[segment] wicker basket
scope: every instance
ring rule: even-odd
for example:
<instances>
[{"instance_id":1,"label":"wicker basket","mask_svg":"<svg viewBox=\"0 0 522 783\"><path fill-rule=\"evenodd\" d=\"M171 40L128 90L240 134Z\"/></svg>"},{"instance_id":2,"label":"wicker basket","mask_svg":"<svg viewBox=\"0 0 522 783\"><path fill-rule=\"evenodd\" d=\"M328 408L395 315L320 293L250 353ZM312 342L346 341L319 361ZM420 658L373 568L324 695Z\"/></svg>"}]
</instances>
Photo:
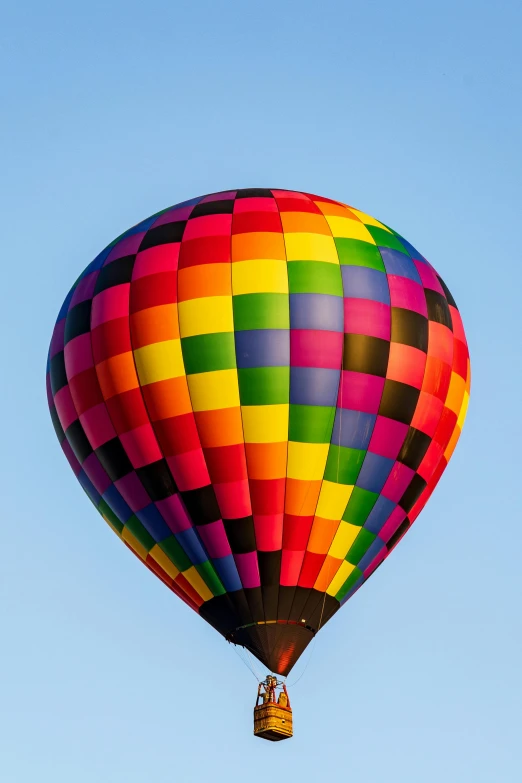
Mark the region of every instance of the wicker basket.
<instances>
[{"instance_id":1,"label":"wicker basket","mask_svg":"<svg viewBox=\"0 0 522 783\"><path fill-rule=\"evenodd\" d=\"M266 704L262 704L254 708L254 735L272 741L278 741L293 737L293 730L292 711L290 707L283 707L275 703L271 702Z\"/></svg>"}]
</instances>

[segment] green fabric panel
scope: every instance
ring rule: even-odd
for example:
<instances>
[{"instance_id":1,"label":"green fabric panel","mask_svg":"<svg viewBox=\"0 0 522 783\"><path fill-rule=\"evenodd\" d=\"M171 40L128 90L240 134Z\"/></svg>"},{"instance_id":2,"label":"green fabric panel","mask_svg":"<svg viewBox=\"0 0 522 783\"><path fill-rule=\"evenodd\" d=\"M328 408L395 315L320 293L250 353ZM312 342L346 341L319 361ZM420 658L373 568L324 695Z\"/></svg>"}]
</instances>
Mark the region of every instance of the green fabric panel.
<instances>
[{"instance_id":1,"label":"green fabric panel","mask_svg":"<svg viewBox=\"0 0 522 783\"><path fill-rule=\"evenodd\" d=\"M362 572L357 568L355 568L338 592L335 597L337 600L341 601L350 590L360 578L362 576Z\"/></svg>"},{"instance_id":2,"label":"green fabric panel","mask_svg":"<svg viewBox=\"0 0 522 783\"><path fill-rule=\"evenodd\" d=\"M253 405L288 404L289 400L290 372L290 367L260 367L258 368L247 368L238 370L238 378L241 404L246 406Z\"/></svg>"},{"instance_id":3,"label":"green fabric panel","mask_svg":"<svg viewBox=\"0 0 522 783\"><path fill-rule=\"evenodd\" d=\"M289 289L290 293L319 293L343 296L343 288L340 267L336 264L324 262L306 261L293 261L287 263L289 282Z\"/></svg>"},{"instance_id":4,"label":"green fabric panel","mask_svg":"<svg viewBox=\"0 0 522 783\"><path fill-rule=\"evenodd\" d=\"M361 526L363 525L376 502L379 496L375 493L368 491L356 486L353 491L348 502L347 507L342 519L356 525Z\"/></svg>"},{"instance_id":5,"label":"green fabric panel","mask_svg":"<svg viewBox=\"0 0 522 783\"><path fill-rule=\"evenodd\" d=\"M349 485L354 485L358 477L366 452L362 450L338 446L331 443L328 455L324 478L329 481Z\"/></svg>"},{"instance_id":6,"label":"green fabric panel","mask_svg":"<svg viewBox=\"0 0 522 783\"><path fill-rule=\"evenodd\" d=\"M156 543L152 536L148 532L136 516L132 515L125 525L125 526L146 550L150 551Z\"/></svg>"},{"instance_id":7,"label":"green fabric panel","mask_svg":"<svg viewBox=\"0 0 522 783\"><path fill-rule=\"evenodd\" d=\"M260 329L290 329L288 294L278 293L256 293L250 294L234 295L233 300L234 328L238 331Z\"/></svg>"},{"instance_id":8,"label":"green fabric panel","mask_svg":"<svg viewBox=\"0 0 522 783\"><path fill-rule=\"evenodd\" d=\"M361 528L360 532L351 547L346 557L346 560L354 565L357 565L375 539L375 535L364 528Z\"/></svg>"},{"instance_id":9,"label":"green fabric panel","mask_svg":"<svg viewBox=\"0 0 522 783\"><path fill-rule=\"evenodd\" d=\"M203 563L196 566L196 569L214 595L214 596L223 595L226 591L213 566L208 560Z\"/></svg>"},{"instance_id":10,"label":"green fabric panel","mask_svg":"<svg viewBox=\"0 0 522 783\"><path fill-rule=\"evenodd\" d=\"M352 265L368 267L385 272L385 267L378 248L374 245L359 240L346 238L335 238L335 242L341 266L342 265Z\"/></svg>"},{"instance_id":11,"label":"green fabric panel","mask_svg":"<svg viewBox=\"0 0 522 783\"><path fill-rule=\"evenodd\" d=\"M335 407L301 405L290 404L289 413L289 441L316 443L328 443L330 440L336 411Z\"/></svg>"},{"instance_id":12,"label":"green fabric panel","mask_svg":"<svg viewBox=\"0 0 522 783\"><path fill-rule=\"evenodd\" d=\"M124 526L117 516L102 498L99 503L97 509L121 535Z\"/></svg>"},{"instance_id":13,"label":"green fabric panel","mask_svg":"<svg viewBox=\"0 0 522 783\"><path fill-rule=\"evenodd\" d=\"M384 229L371 225L367 225L366 227L372 236L378 246L394 249L404 253L408 255L406 249L395 235L390 233Z\"/></svg>"},{"instance_id":14,"label":"green fabric panel","mask_svg":"<svg viewBox=\"0 0 522 783\"><path fill-rule=\"evenodd\" d=\"M184 362L187 375L218 370L232 369L236 367L236 362L234 332L226 333L205 334L182 338L181 343Z\"/></svg>"},{"instance_id":15,"label":"green fabric panel","mask_svg":"<svg viewBox=\"0 0 522 783\"><path fill-rule=\"evenodd\" d=\"M159 546L165 553L173 563L180 571L184 571L191 567L192 563L177 540L174 535L173 535L158 543Z\"/></svg>"}]
</instances>

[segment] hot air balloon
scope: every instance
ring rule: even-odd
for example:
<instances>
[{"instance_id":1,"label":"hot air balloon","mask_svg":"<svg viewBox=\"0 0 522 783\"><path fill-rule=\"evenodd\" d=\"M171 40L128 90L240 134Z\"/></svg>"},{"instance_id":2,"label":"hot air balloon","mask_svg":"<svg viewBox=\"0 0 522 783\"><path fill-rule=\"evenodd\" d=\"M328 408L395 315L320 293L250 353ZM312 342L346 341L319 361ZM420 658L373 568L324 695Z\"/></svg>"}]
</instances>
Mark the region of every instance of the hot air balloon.
<instances>
[{"instance_id":1,"label":"hot air balloon","mask_svg":"<svg viewBox=\"0 0 522 783\"><path fill-rule=\"evenodd\" d=\"M334 200L301 192L273 189L242 189L205 195L173 206L139 223L112 242L84 270L62 304L51 341L47 375L49 406L57 436L77 479L106 522L136 556L178 596L229 641L250 651L273 673L285 677L316 634L389 555L424 507L451 457L464 423L470 388L469 356L461 316L447 286L426 259L398 233L365 213ZM274 681L265 681L265 708L277 706Z\"/></svg>"}]
</instances>

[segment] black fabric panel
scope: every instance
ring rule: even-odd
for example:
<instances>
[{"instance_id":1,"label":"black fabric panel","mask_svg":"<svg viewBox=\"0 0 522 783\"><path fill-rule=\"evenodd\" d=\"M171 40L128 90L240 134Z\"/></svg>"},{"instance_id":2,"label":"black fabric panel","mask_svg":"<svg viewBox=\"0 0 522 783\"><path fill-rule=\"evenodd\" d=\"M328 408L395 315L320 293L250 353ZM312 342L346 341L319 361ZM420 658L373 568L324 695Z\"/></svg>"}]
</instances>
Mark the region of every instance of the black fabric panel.
<instances>
[{"instance_id":1,"label":"black fabric panel","mask_svg":"<svg viewBox=\"0 0 522 783\"><path fill-rule=\"evenodd\" d=\"M409 425L414 415L420 393L420 390L406 384L386 378L378 414Z\"/></svg>"},{"instance_id":2,"label":"black fabric panel","mask_svg":"<svg viewBox=\"0 0 522 783\"><path fill-rule=\"evenodd\" d=\"M410 519L406 518L395 532L388 541L387 546L388 551L391 551L393 548L405 534L411 525Z\"/></svg>"},{"instance_id":3,"label":"black fabric panel","mask_svg":"<svg viewBox=\"0 0 522 783\"><path fill-rule=\"evenodd\" d=\"M391 341L394 342L411 346L427 352L428 344L428 320L423 316L413 311L407 309L391 307Z\"/></svg>"},{"instance_id":4,"label":"black fabric panel","mask_svg":"<svg viewBox=\"0 0 522 783\"><path fill-rule=\"evenodd\" d=\"M79 420L75 420L67 429L65 435L78 461L82 464L85 460L92 452L93 450L90 444Z\"/></svg>"},{"instance_id":5,"label":"black fabric panel","mask_svg":"<svg viewBox=\"0 0 522 783\"><path fill-rule=\"evenodd\" d=\"M440 276L437 275L437 278L445 294L447 300L449 304L457 309L459 309L458 308L455 301L448 288Z\"/></svg>"},{"instance_id":6,"label":"black fabric panel","mask_svg":"<svg viewBox=\"0 0 522 783\"><path fill-rule=\"evenodd\" d=\"M252 515L247 517L232 519L223 519L226 534L233 554L244 554L256 550L256 542L254 524Z\"/></svg>"},{"instance_id":7,"label":"black fabric panel","mask_svg":"<svg viewBox=\"0 0 522 783\"><path fill-rule=\"evenodd\" d=\"M245 189L241 189L237 191L236 199L247 198L273 198L273 195L270 189L254 188L247 188Z\"/></svg>"},{"instance_id":8,"label":"black fabric panel","mask_svg":"<svg viewBox=\"0 0 522 783\"><path fill-rule=\"evenodd\" d=\"M270 672L274 672L286 677L313 638L313 633L302 626L270 624L270 625L242 629L234 632L232 641L251 650Z\"/></svg>"},{"instance_id":9,"label":"black fabric panel","mask_svg":"<svg viewBox=\"0 0 522 783\"><path fill-rule=\"evenodd\" d=\"M129 255L116 260L109 263L100 270L95 287L94 296L102 291L114 286L130 282L135 261L135 255Z\"/></svg>"},{"instance_id":10,"label":"black fabric panel","mask_svg":"<svg viewBox=\"0 0 522 783\"><path fill-rule=\"evenodd\" d=\"M281 550L267 552L261 551L258 552L258 559L261 584L264 585L279 585L281 565L281 559L282 555ZM269 619L275 619L275 617Z\"/></svg>"},{"instance_id":11,"label":"black fabric panel","mask_svg":"<svg viewBox=\"0 0 522 783\"><path fill-rule=\"evenodd\" d=\"M408 513L419 498L426 487L427 483L419 474L415 474L412 479L408 487L405 491L398 504Z\"/></svg>"},{"instance_id":12,"label":"black fabric panel","mask_svg":"<svg viewBox=\"0 0 522 783\"><path fill-rule=\"evenodd\" d=\"M244 588L245 597L248 603L252 618L255 623L264 622L265 619L263 607L263 601L262 592L260 587L253 588Z\"/></svg>"},{"instance_id":13,"label":"black fabric panel","mask_svg":"<svg viewBox=\"0 0 522 783\"><path fill-rule=\"evenodd\" d=\"M199 609L199 614L217 630L222 634L226 636L241 624L240 618L235 611L233 606L226 593L220 596L216 596L205 602Z\"/></svg>"},{"instance_id":14,"label":"black fabric panel","mask_svg":"<svg viewBox=\"0 0 522 783\"><path fill-rule=\"evenodd\" d=\"M79 335L84 334L90 331L92 299L89 299L71 308L68 313L66 319L64 335L64 344L66 344Z\"/></svg>"},{"instance_id":15,"label":"black fabric panel","mask_svg":"<svg viewBox=\"0 0 522 783\"><path fill-rule=\"evenodd\" d=\"M303 617L306 621L306 626L311 628L314 632L318 632L340 608L340 603L334 597L316 590L312 589L311 594L303 610Z\"/></svg>"},{"instance_id":16,"label":"black fabric panel","mask_svg":"<svg viewBox=\"0 0 522 783\"><path fill-rule=\"evenodd\" d=\"M215 494L212 484L203 487L192 490L183 491L181 494L188 513L193 523L197 525L207 524L221 519L221 515Z\"/></svg>"},{"instance_id":17,"label":"black fabric panel","mask_svg":"<svg viewBox=\"0 0 522 783\"><path fill-rule=\"evenodd\" d=\"M315 613L320 617L323 602L326 604L325 593L320 592L313 588L308 589L309 595L303 607L302 612L301 623L304 619L304 626L310 628L314 633L318 630L319 620L314 624L311 618L313 618ZM318 612L315 611L319 608Z\"/></svg>"},{"instance_id":18,"label":"black fabric panel","mask_svg":"<svg viewBox=\"0 0 522 783\"><path fill-rule=\"evenodd\" d=\"M412 469L417 470L432 440L428 435L417 429L410 427L405 440L397 458L397 460Z\"/></svg>"},{"instance_id":19,"label":"black fabric panel","mask_svg":"<svg viewBox=\"0 0 522 783\"><path fill-rule=\"evenodd\" d=\"M298 586L295 589L294 597L288 620L292 622L300 623L304 616L303 610L309 597L311 588L305 588Z\"/></svg>"},{"instance_id":20,"label":"black fabric panel","mask_svg":"<svg viewBox=\"0 0 522 783\"><path fill-rule=\"evenodd\" d=\"M227 594L239 619L239 625L247 625L253 622L251 611L243 589L230 592Z\"/></svg>"},{"instance_id":21,"label":"black fabric panel","mask_svg":"<svg viewBox=\"0 0 522 783\"><path fill-rule=\"evenodd\" d=\"M51 389L54 396L61 388L62 388L68 384L64 358L64 352L60 351L51 358L50 363L50 368L49 372L50 376Z\"/></svg>"},{"instance_id":22,"label":"black fabric panel","mask_svg":"<svg viewBox=\"0 0 522 783\"><path fill-rule=\"evenodd\" d=\"M164 499L176 493L177 489L176 485L165 459L160 460L140 468L136 469L136 472L149 495L152 501L156 502Z\"/></svg>"},{"instance_id":23,"label":"black fabric panel","mask_svg":"<svg viewBox=\"0 0 522 783\"><path fill-rule=\"evenodd\" d=\"M115 437L95 450L96 453L102 465L113 482L119 479L133 471L133 467L119 439Z\"/></svg>"},{"instance_id":24,"label":"black fabric panel","mask_svg":"<svg viewBox=\"0 0 522 783\"><path fill-rule=\"evenodd\" d=\"M50 413L52 421L53 426L58 439L61 444L64 440L65 434L60 422L56 408L53 404L50 408Z\"/></svg>"},{"instance_id":25,"label":"black fabric panel","mask_svg":"<svg viewBox=\"0 0 522 783\"><path fill-rule=\"evenodd\" d=\"M443 324L453 331L453 327L451 315L447 301L444 296L437 292L429 289L425 289L429 320Z\"/></svg>"},{"instance_id":26,"label":"black fabric panel","mask_svg":"<svg viewBox=\"0 0 522 783\"><path fill-rule=\"evenodd\" d=\"M263 599L265 621L278 619L278 606L279 586L281 566L281 559L282 555L281 550L268 552L258 551L258 560Z\"/></svg>"},{"instance_id":27,"label":"black fabric panel","mask_svg":"<svg viewBox=\"0 0 522 783\"><path fill-rule=\"evenodd\" d=\"M186 225L186 221L175 221L177 222L168 223L152 228L146 233L140 245L139 251L142 251L159 245L177 243L182 241L184 230Z\"/></svg>"},{"instance_id":28,"label":"black fabric panel","mask_svg":"<svg viewBox=\"0 0 522 783\"><path fill-rule=\"evenodd\" d=\"M278 605L277 616L279 620L287 620L289 616L295 592L295 586L286 586L280 585L279 590Z\"/></svg>"},{"instance_id":29,"label":"black fabric panel","mask_svg":"<svg viewBox=\"0 0 522 783\"><path fill-rule=\"evenodd\" d=\"M222 200L200 203L196 205L190 215L190 219L208 215L223 214L232 214L234 205L234 199L226 200Z\"/></svg>"},{"instance_id":30,"label":"black fabric panel","mask_svg":"<svg viewBox=\"0 0 522 783\"><path fill-rule=\"evenodd\" d=\"M344 335L343 368L345 370L353 371L370 374L382 377L386 376L389 354L389 342L379 338L363 335L349 333Z\"/></svg>"},{"instance_id":31,"label":"black fabric panel","mask_svg":"<svg viewBox=\"0 0 522 783\"><path fill-rule=\"evenodd\" d=\"M261 590L262 592L265 620L268 621L273 620L277 618L278 607L279 587L276 583L275 585L262 586Z\"/></svg>"}]
</instances>

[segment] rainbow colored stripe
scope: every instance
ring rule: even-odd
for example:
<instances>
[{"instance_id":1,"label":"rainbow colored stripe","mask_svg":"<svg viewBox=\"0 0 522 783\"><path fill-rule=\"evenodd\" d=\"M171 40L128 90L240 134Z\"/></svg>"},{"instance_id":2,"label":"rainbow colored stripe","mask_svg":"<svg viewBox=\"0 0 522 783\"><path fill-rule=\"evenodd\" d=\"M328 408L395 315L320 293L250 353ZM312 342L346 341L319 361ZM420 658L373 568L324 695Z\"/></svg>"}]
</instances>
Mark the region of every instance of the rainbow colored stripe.
<instances>
[{"instance_id":1,"label":"rainbow colored stripe","mask_svg":"<svg viewBox=\"0 0 522 783\"><path fill-rule=\"evenodd\" d=\"M249 647L273 671L287 673L312 636L379 566L422 510L450 459L463 426L470 388L469 356L461 318L450 292L430 264L396 232L362 212L326 198L295 191L252 189L212 194L179 204L145 220L115 240L88 266L72 288L59 313L51 343L48 370L49 407L60 443L82 487L113 530L173 591L229 639Z\"/></svg>"}]
</instances>

